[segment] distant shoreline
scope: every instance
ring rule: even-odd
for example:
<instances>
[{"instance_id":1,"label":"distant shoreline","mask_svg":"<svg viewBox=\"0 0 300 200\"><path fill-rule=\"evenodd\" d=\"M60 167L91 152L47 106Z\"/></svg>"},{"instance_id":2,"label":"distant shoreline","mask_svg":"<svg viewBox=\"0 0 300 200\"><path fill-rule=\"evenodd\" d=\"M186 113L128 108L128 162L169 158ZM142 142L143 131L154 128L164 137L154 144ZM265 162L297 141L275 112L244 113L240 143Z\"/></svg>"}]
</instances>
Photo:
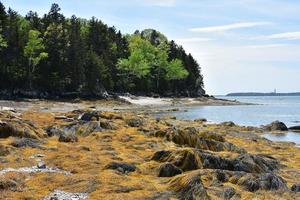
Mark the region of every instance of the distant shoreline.
<instances>
[{"instance_id":1,"label":"distant shoreline","mask_svg":"<svg viewBox=\"0 0 300 200\"><path fill-rule=\"evenodd\" d=\"M251 92L248 92L244 93L230 93L225 96L300 96L300 92L288 93L265 93Z\"/></svg>"}]
</instances>

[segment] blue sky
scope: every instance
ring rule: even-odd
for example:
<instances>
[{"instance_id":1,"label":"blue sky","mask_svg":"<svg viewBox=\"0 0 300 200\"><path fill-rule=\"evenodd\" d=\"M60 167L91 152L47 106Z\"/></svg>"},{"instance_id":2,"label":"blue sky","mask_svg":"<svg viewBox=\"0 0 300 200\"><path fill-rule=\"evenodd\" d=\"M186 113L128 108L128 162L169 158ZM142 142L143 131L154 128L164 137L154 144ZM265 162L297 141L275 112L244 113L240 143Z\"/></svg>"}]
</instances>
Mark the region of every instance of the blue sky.
<instances>
[{"instance_id":1,"label":"blue sky","mask_svg":"<svg viewBox=\"0 0 300 200\"><path fill-rule=\"evenodd\" d=\"M46 13L54 2L59 4L64 14L69 17L73 14L79 17L89 18L94 16L102 20L110 25L114 25L124 33L132 33L137 29L154 28L162 32L170 39L174 39L196 58L201 65L205 80L205 88L209 94L225 94L229 92L246 91L270 92L277 88L277 91L284 92L300 91L300 1L296 0L111 0L107 1L101 0L58 0L54 1L46 0L2 0L6 7L11 7L23 15L30 10L36 11L40 14Z\"/></svg>"}]
</instances>

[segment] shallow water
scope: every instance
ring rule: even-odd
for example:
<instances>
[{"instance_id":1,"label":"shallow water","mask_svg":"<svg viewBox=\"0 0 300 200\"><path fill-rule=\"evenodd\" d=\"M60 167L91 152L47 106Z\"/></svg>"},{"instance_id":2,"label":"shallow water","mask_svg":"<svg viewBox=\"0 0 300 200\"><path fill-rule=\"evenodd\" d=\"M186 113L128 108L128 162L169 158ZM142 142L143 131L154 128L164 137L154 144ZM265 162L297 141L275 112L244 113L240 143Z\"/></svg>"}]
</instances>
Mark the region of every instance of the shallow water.
<instances>
[{"instance_id":1,"label":"shallow water","mask_svg":"<svg viewBox=\"0 0 300 200\"><path fill-rule=\"evenodd\" d=\"M287 132L289 133L277 134L271 134L273 133L264 134L263 136L268 139L272 141L281 141L292 142L296 143L297 146L300 147L300 133L292 132Z\"/></svg>"},{"instance_id":2,"label":"shallow water","mask_svg":"<svg viewBox=\"0 0 300 200\"><path fill-rule=\"evenodd\" d=\"M295 96L273 97L233 97L217 96L220 98L224 98L232 100L237 100L241 102L249 103L253 103L257 105L246 105L224 106L207 106L187 107L185 112L181 111L173 113L177 118L182 119L190 119L205 118L209 121L218 123L226 121L232 121L237 124L241 125L250 126L259 126L268 124L273 121L278 120L284 122L288 127L293 126L300 125L300 97ZM290 132L283 136L270 135L266 135L266 138L276 141L289 141L294 142L300 145L300 134L297 133Z\"/></svg>"}]
</instances>

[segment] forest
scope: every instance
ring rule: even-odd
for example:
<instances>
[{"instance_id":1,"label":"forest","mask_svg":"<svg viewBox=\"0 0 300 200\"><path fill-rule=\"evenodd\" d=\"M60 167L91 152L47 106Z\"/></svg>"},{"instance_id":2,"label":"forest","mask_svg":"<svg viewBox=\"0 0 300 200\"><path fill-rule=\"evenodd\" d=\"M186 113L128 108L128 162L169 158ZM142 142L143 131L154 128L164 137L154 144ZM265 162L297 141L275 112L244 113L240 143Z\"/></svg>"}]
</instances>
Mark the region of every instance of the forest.
<instances>
[{"instance_id":1,"label":"forest","mask_svg":"<svg viewBox=\"0 0 300 200\"><path fill-rule=\"evenodd\" d=\"M182 46L177 45L174 40L170 41L160 32L152 29L138 30L131 34L123 34L114 27L110 27L95 17L88 20L79 18L74 15L70 18L66 18L62 13L59 5L53 3L48 14L41 16L31 10L26 16L22 16L12 9L6 8L0 1L0 90L1 96L19 96L44 98L55 97L104 97L115 94L128 93L139 95L180 96L189 96L193 97L205 95L203 80L200 66L191 54L186 53Z\"/></svg>"}]
</instances>

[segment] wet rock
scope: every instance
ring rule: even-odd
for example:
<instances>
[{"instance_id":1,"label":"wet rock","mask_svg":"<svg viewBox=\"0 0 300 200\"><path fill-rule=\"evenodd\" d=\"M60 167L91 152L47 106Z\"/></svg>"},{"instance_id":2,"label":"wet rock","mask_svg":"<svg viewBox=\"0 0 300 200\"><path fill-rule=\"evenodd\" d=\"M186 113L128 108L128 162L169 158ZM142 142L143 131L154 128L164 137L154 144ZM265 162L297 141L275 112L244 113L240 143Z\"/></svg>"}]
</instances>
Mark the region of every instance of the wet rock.
<instances>
[{"instance_id":1,"label":"wet rock","mask_svg":"<svg viewBox=\"0 0 300 200\"><path fill-rule=\"evenodd\" d=\"M187 146L199 149L215 151L230 151L240 153L245 153L246 151L242 148L238 147L233 144L228 142L224 142L225 140L223 137L217 134L211 133L199 133L198 130L193 127L188 127L190 128L181 129L171 128L164 130L160 130L154 133L154 136L159 137L163 137L167 139L168 141L172 141L178 145Z\"/></svg>"},{"instance_id":2,"label":"wet rock","mask_svg":"<svg viewBox=\"0 0 300 200\"><path fill-rule=\"evenodd\" d=\"M293 186L292 184L291 191L296 192L300 192L300 184L294 184Z\"/></svg>"},{"instance_id":3,"label":"wet rock","mask_svg":"<svg viewBox=\"0 0 300 200\"><path fill-rule=\"evenodd\" d=\"M261 155L245 154L243 154L234 159L234 165L235 171L242 171L254 173L264 173L271 172L277 169L278 169L279 163L275 158L265 156Z\"/></svg>"},{"instance_id":4,"label":"wet rock","mask_svg":"<svg viewBox=\"0 0 300 200\"><path fill-rule=\"evenodd\" d=\"M17 148L24 148L29 147L33 148L44 149L41 145L40 147L41 142L39 140L28 138L18 138L14 140L11 144L13 146Z\"/></svg>"},{"instance_id":5,"label":"wet rock","mask_svg":"<svg viewBox=\"0 0 300 200\"><path fill-rule=\"evenodd\" d=\"M136 170L136 166L132 164L121 162L112 162L105 166L105 169L111 169L116 170L122 173L126 173L133 172Z\"/></svg>"},{"instance_id":6,"label":"wet rock","mask_svg":"<svg viewBox=\"0 0 300 200\"><path fill-rule=\"evenodd\" d=\"M159 151L155 152L151 159L152 160L159 161L163 162L162 161L167 159L167 157L173 152L171 151L161 150L163 151Z\"/></svg>"},{"instance_id":7,"label":"wet rock","mask_svg":"<svg viewBox=\"0 0 300 200\"><path fill-rule=\"evenodd\" d=\"M143 121L141 119L137 118L132 118L127 120L126 119L126 123L131 127L139 127L143 125Z\"/></svg>"},{"instance_id":8,"label":"wet rock","mask_svg":"<svg viewBox=\"0 0 300 200\"><path fill-rule=\"evenodd\" d=\"M184 149L173 151L158 151L152 156L152 160L163 162L168 162L173 164L179 168L184 171L188 171L198 169L215 169L235 171L242 171L250 173L264 173L271 172L277 169L279 164L277 160L259 155L243 154L233 159L226 159L212 153L190 148L191 149Z\"/></svg>"},{"instance_id":9,"label":"wet rock","mask_svg":"<svg viewBox=\"0 0 300 200\"><path fill-rule=\"evenodd\" d=\"M264 174L258 179L259 181L260 188L264 190L277 190L282 189L280 190L285 190L287 189L286 182L280 177L276 175L271 173L266 173L268 174Z\"/></svg>"},{"instance_id":10,"label":"wet rock","mask_svg":"<svg viewBox=\"0 0 300 200\"><path fill-rule=\"evenodd\" d=\"M46 163L43 161L42 161L38 163L37 166L38 169L46 169Z\"/></svg>"},{"instance_id":11,"label":"wet rock","mask_svg":"<svg viewBox=\"0 0 300 200\"><path fill-rule=\"evenodd\" d=\"M276 121L272 122L272 123L265 126L264 127L266 130L271 131L288 131L288 129L286 125L282 122L278 121Z\"/></svg>"},{"instance_id":12,"label":"wet rock","mask_svg":"<svg viewBox=\"0 0 300 200\"><path fill-rule=\"evenodd\" d=\"M240 185L241 185L247 190L251 192L254 192L260 189L263 190L271 191L280 190L287 190L286 182L280 177L274 174L270 173L264 173L260 174L245 174L240 177L237 183Z\"/></svg>"},{"instance_id":13,"label":"wet rock","mask_svg":"<svg viewBox=\"0 0 300 200\"><path fill-rule=\"evenodd\" d=\"M215 174L216 172L216 177L218 181L223 182L227 182L228 180L227 176L226 175L223 171L224 170L216 170Z\"/></svg>"},{"instance_id":14,"label":"wet rock","mask_svg":"<svg viewBox=\"0 0 300 200\"><path fill-rule=\"evenodd\" d=\"M199 122L200 123L207 122L207 119L203 118L198 118L200 119L195 119L194 122Z\"/></svg>"},{"instance_id":15,"label":"wet rock","mask_svg":"<svg viewBox=\"0 0 300 200\"><path fill-rule=\"evenodd\" d=\"M209 200L211 199L208 195L206 190L201 180L201 179L202 178L197 175L192 174L187 176L186 175L178 176L177 176L171 180L170 185L170 189L176 192L177 193L177 197L181 200Z\"/></svg>"},{"instance_id":16,"label":"wet rock","mask_svg":"<svg viewBox=\"0 0 300 200\"><path fill-rule=\"evenodd\" d=\"M289 130L293 131L300 132L300 126L292 126L294 127L289 127Z\"/></svg>"},{"instance_id":17,"label":"wet rock","mask_svg":"<svg viewBox=\"0 0 300 200\"><path fill-rule=\"evenodd\" d=\"M163 163L159 168L158 178L159 177L172 177L182 173L182 170L171 163Z\"/></svg>"},{"instance_id":18,"label":"wet rock","mask_svg":"<svg viewBox=\"0 0 300 200\"><path fill-rule=\"evenodd\" d=\"M87 113L83 113L80 117L79 115L79 120L88 121L99 121L100 117L98 113L96 112L85 112Z\"/></svg>"},{"instance_id":19,"label":"wet rock","mask_svg":"<svg viewBox=\"0 0 300 200\"><path fill-rule=\"evenodd\" d=\"M80 122L69 124L70 125L58 126L48 127L46 130L46 131L49 136L53 136L55 135L59 137L62 135L76 135L87 136L94 132L97 132L102 131L101 123L98 121L91 121L87 122Z\"/></svg>"},{"instance_id":20,"label":"wet rock","mask_svg":"<svg viewBox=\"0 0 300 200\"><path fill-rule=\"evenodd\" d=\"M59 142L72 143L78 142L78 137L76 135L72 134L61 134L59 137Z\"/></svg>"},{"instance_id":21,"label":"wet rock","mask_svg":"<svg viewBox=\"0 0 300 200\"><path fill-rule=\"evenodd\" d=\"M57 190L55 190L55 191L51 193L42 200L84 200L88 199L88 194L86 193L74 193L68 192Z\"/></svg>"},{"instance_id":22,"label":"wet rock","mask_svg":"<svg viewBox=\"0 0 300 200\"><path fill-rule=\"evenodd\" d=\"M227 200L232 198L236 193L235 189L231 187L226 187L223 191L221 196L225 199Z\"/></svg>"}]
</instances>

